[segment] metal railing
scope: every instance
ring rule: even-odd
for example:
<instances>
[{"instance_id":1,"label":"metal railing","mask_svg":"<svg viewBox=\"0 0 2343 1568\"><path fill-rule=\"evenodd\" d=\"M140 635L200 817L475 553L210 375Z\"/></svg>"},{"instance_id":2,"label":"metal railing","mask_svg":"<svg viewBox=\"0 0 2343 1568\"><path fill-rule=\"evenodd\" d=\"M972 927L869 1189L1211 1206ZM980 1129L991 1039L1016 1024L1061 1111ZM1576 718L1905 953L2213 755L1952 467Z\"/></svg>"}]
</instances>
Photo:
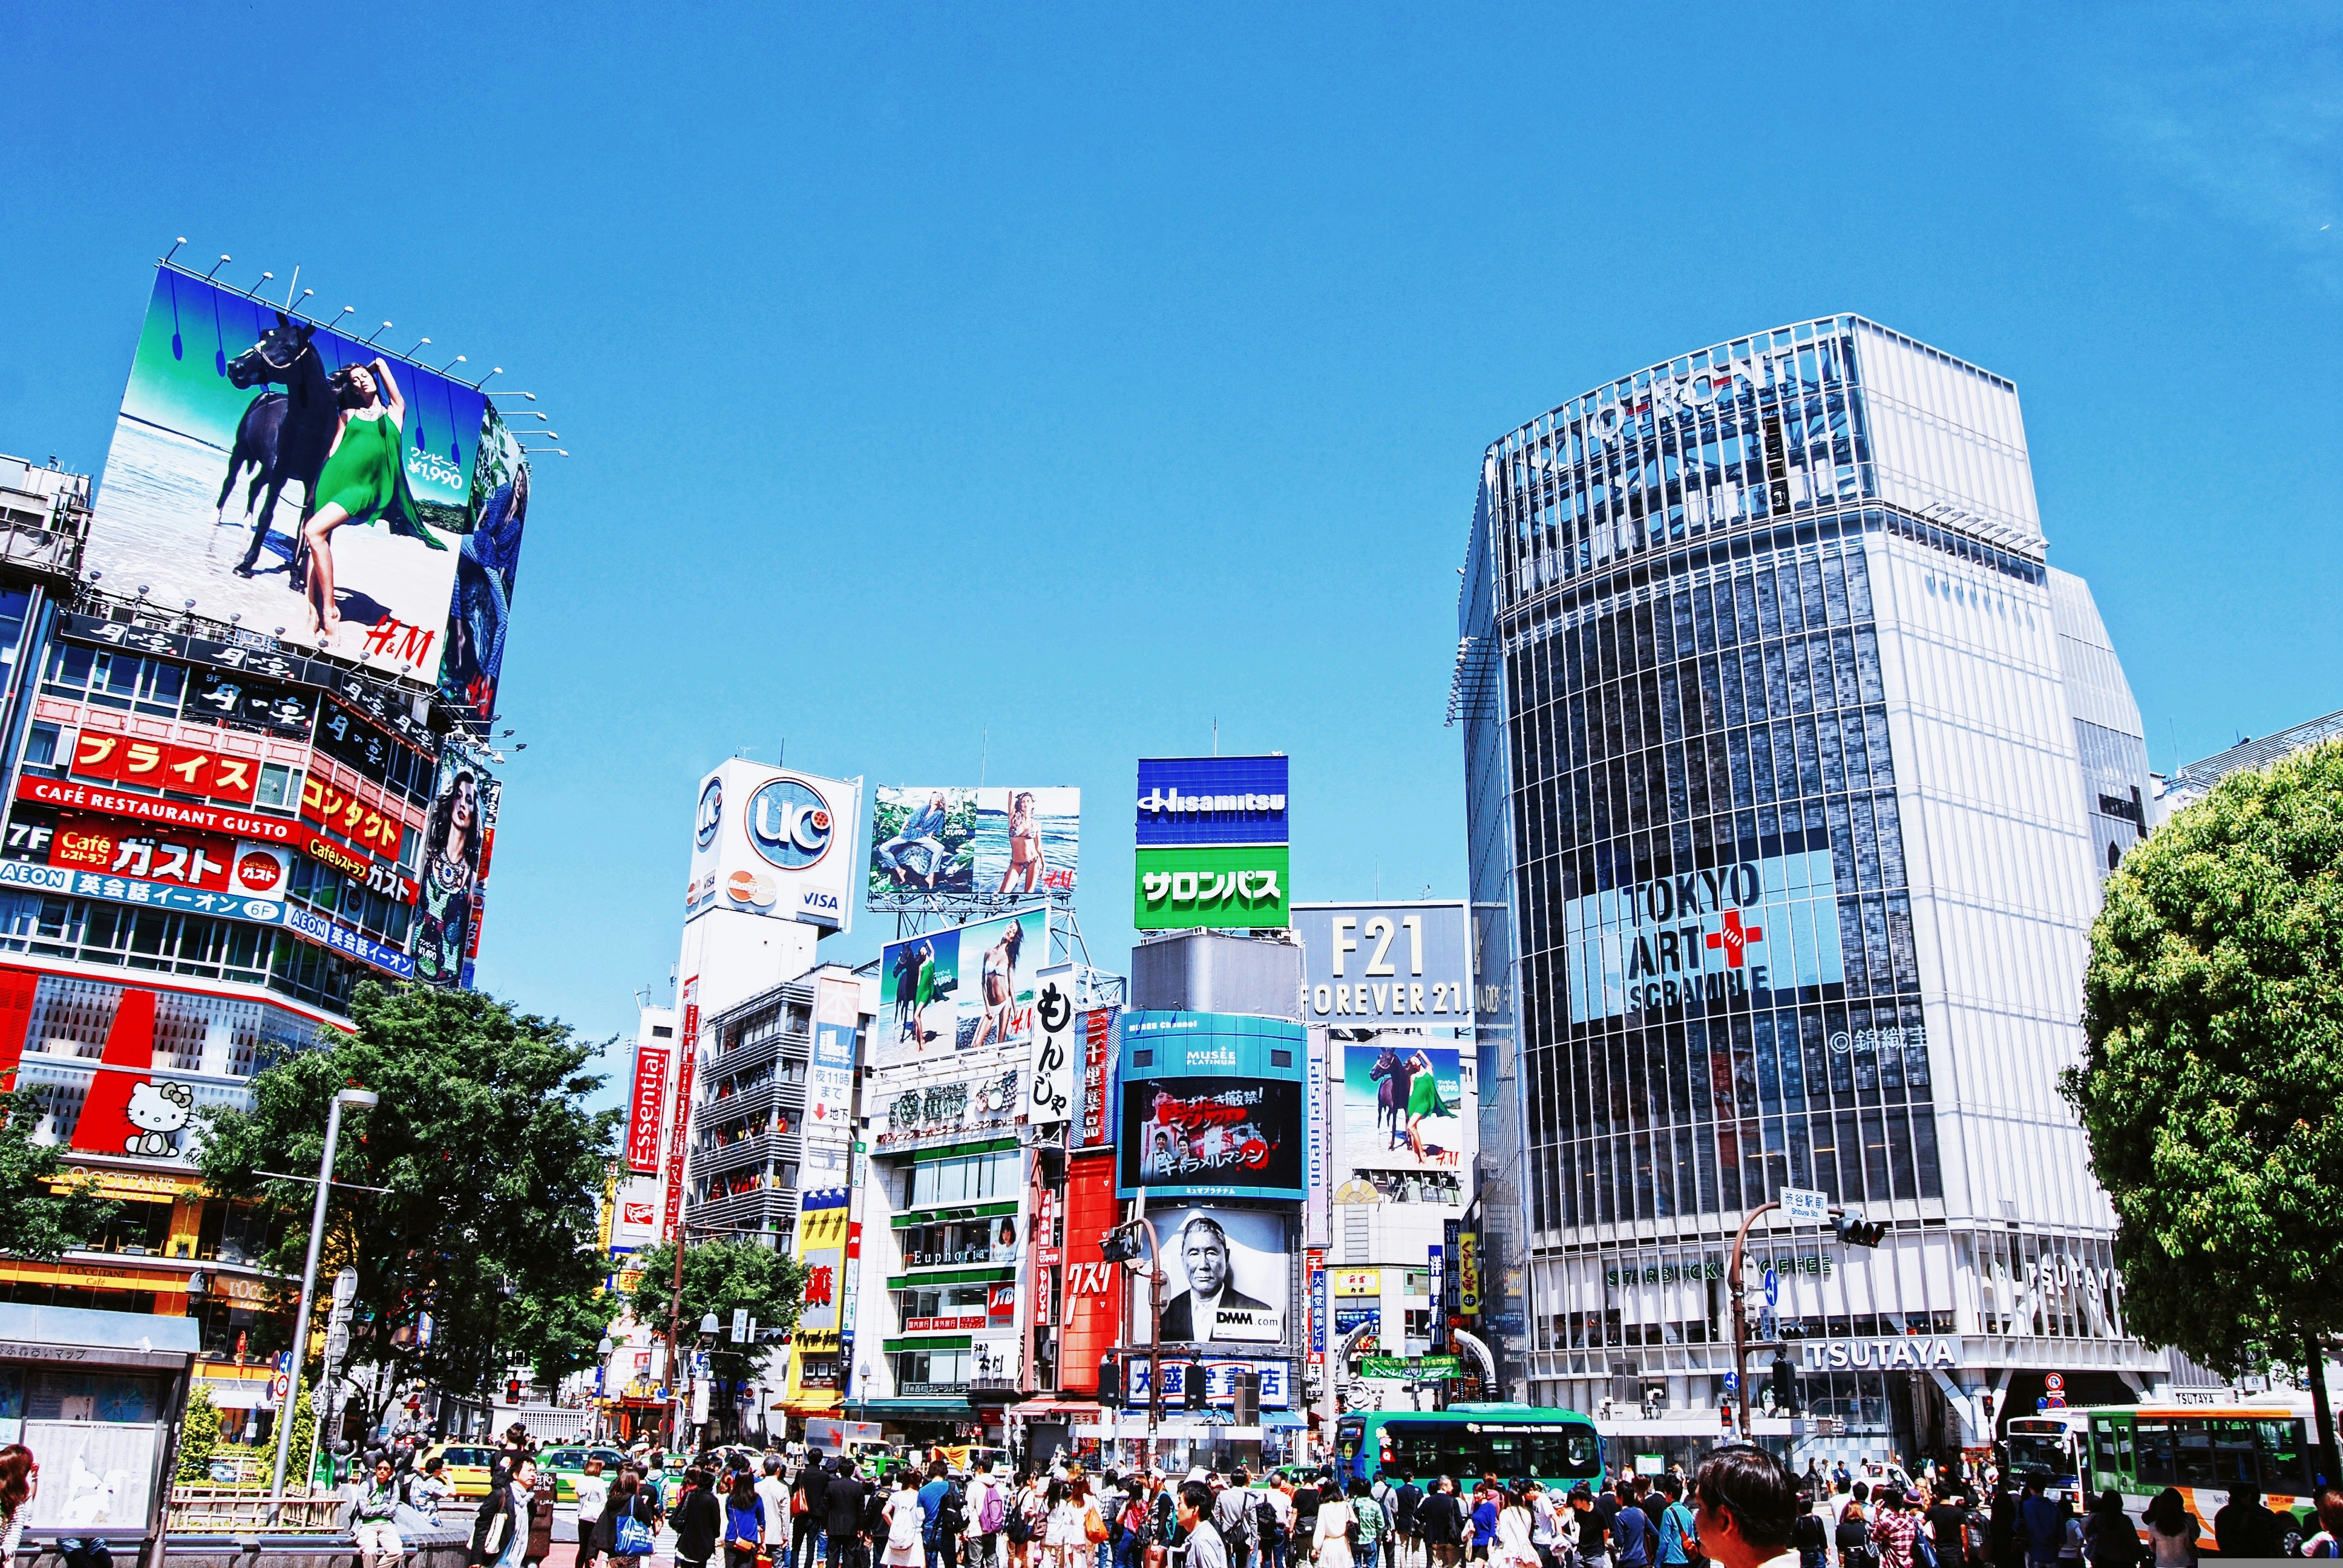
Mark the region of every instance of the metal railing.
<instances>
[{"instance_id":1,"label":"metal railing","mask_svg":"<svg viewBox=\"0 0 2343 1568\"><path fill-rule=\"evenodd\" d=\"M237 1533L264 1530L311 1533L337 1530L347 1500L334 1493L268 1495L265 1490L185 1485L173 1488L166 1523L168 1531L201 1533Z\"/></svg>"}]
</instances>

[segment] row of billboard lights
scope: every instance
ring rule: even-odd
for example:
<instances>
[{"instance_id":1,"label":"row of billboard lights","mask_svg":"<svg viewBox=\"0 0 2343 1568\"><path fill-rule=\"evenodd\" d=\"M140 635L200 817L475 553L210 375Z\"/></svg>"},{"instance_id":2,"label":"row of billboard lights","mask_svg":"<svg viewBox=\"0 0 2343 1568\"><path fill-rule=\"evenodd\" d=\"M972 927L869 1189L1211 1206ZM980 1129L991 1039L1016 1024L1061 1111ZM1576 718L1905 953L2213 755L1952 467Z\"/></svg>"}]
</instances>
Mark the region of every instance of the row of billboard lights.
<instances>
[{"instance_id":1,"label":"row of billboard lights","mask_svg":"<svg viewBox=\"0 0 2343 1568\"><path fill-rule=\"evenodd\" d=\"M503 715L494 715L486 720L458 720L468 725L477 723L481 726L481 741L487 741L488 727ZM136 602L143 604L152 586L141 584L136 589ZM184 609L191 616L198 602L191 597L183 601ZM94 585L102 580L104 572L93 569L88 575L88 581ZM411 674L414 667L411 662L402 661L399 668L401 675ZM231 612L228 618L231 626L240 626L241 612ZM273 628L273 635L282 638L287 628L281 625ZM510 739L517 732L509 727L502 730L502 738ZM528 742L518 742L511 749L516 751L527 749ZM495 760L502 764L505 757L492 749L491 754Z\"/></svg>"},{"instance_id":2,"label":"row of billboard lights","mask_svg":"<svg viewBox=\"0 0 2343 1568\"><path fill-rule=\"evenodd\" d=\"M570 455L565 448L549 447L522 448L526 455L558 455L566 457ZM232 262L232 256L223 253L211 269L202 276L208 282L215 282L218 268ZM391 328L395 323L387 319L362 341L371 347L381 332ZM483 390L488 380L503 372L503 367L492 367L489 374L470 384L476 390ZM161 260L167 266L179 247L188 243L186 236L175 236L175 244ZM458 354L438 371L447 375L456 366L468 364L468 357ZM417 344L402 357L413 360L416 350L430 346L432 341L427 336L419 337ZM282 308L293 312L297 301L288 284L287 297ZM543 422L549 422L549 416L536 410L516 411L516 416L532 413ZM243 289L246 297L272 304L254 289ZM337 324L342 317L356 313L356 307L345 306L335 319ZM537 399L535 393L523 391L512 394L534 403ZM315 289L302 290L297 299L303 302L315 297ZM275 276L273 271L264 270L259 282L273 282ZM557 441L561 439L558 433L548 430L537 433ZM298 267L293 281L297 284Z\"/></svg>"}]
</instances>

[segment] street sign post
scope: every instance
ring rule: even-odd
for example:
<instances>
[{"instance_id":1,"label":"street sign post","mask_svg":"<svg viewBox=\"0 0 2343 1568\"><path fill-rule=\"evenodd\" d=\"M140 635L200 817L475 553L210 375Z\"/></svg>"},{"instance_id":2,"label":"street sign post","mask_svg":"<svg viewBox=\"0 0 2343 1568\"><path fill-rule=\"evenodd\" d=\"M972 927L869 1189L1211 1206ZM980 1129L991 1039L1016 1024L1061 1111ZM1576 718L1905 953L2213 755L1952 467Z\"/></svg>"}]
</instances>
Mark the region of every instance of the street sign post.
<instances>
[{"instance_id":1,"label":"street sign post","mask_svg":"<svg viewBox=\"0 0 2343 1568\"><path fill-rule=\"evenodd\" d=\"M1779 1295L1779 1280L1775 1269L1769 1264L1765 1271L1763 1282L1765 1303L1770 1308L1778 1307Z\"/></svg>"},{"instance_id":2,"label":"street sign post","mask_svg":"<svg viewBox=\"0 0 2343 1568\"><path fill-rule=\"evenodd\" d=\"M1789 1222L1796 1226L1820 1226L1827 1223L1829 1201L1827 1194L1819 1191L1785 1187L1780 1190L1780 1203Z\"/></svg>"}]
</instances>

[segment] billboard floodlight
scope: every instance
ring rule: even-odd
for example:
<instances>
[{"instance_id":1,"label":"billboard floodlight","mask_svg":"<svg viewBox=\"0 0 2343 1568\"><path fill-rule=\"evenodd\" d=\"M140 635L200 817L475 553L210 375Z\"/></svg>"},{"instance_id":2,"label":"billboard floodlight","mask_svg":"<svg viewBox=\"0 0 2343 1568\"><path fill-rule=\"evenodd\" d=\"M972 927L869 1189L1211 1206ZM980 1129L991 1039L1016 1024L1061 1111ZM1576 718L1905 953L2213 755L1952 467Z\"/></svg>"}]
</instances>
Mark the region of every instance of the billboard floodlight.
<instances>
[{"instance_id":1,"label":"billboard floodlight","mask_svg":"<svg viewBox=\"0 0 2343 1568\"><path fill-rule=\"evenodd\" d=\"M467 357L459 353L447 365L440 367L441 373L444 374L450 370L457 365L467 363Z\"/></svg>"},{"instance_id":2,"label":"billboard floodlight","mask_svg":"<svg viewBox=\"0 0 2343 1568\"><path fill-rule=\"evenodd\" d=\"M219 256L218 261L205 276L206 279L209 280L217 271L220 266L228 264L233 260L231 256L224 254Z\"/></svg>"},{"instance_id":3,"label":"billboard floodlight","mask_svg":"<svg viewBox=\"0 0 2343 1568\"><path fill-rule=\"evenodd\" d=\"M187 236L176 236L174 245L162 260L166 264L176 254L176 249L187 243Z\"/></svg>"}]
</instances>

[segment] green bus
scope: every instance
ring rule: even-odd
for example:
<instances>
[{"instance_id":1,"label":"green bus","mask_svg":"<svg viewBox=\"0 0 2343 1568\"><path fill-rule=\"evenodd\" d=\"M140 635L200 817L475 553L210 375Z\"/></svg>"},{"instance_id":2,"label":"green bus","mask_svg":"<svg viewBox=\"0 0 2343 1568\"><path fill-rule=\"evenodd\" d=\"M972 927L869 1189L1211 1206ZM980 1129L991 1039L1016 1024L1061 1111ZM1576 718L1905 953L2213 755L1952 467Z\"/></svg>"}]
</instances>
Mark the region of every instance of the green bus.
<instances>
[{"instance_id":1,"label":"green bus","mask_svg":"<svg viewBox=\"0 0 2343 1568\"><path fill-rule=\"evenodd\" d=\"M1441 1412L1360 1412L1340 1417L1336 1425L1337 1463L1341 1478L1373 1481L1379 1473L1405 1472L1420 1479L1444 1474L1461 1479L1492 1473L1506 1480L1527 1477L1551 1487L1594 1479L1603 1473L1601 1442L1594 1421L1579 1412L1513 1403L1461 1403Z\"/></svg>"}]
</instances>

